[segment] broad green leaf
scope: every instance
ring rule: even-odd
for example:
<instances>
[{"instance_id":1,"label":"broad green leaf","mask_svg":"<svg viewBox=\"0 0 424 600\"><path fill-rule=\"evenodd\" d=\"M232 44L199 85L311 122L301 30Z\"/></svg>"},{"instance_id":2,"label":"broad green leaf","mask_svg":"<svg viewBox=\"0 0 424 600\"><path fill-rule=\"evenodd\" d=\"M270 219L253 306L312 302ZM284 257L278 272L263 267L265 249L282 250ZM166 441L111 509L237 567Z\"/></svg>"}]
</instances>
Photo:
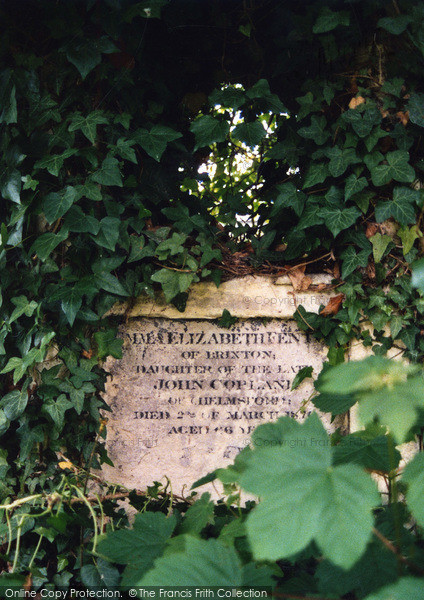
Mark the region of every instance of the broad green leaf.
<instances>
[{"instance_id":1,"label":"broad green leaf","mask_svg":"<svg viewBox=\"0 0 424 600\"><path fill-rule=\"evenodd\" d=\"M348 246L341 254L342 262L342 278L345 279L359 267L366 267L368 263L368 259L370 251L364 249L359 252L356 251L352 246Z\"/></svg>"},{"instance_id":2,"label":"broad green leaf","mask_svg":"<svg viewBox=\"0 0 424 600\"><path fill-rule=\"evenodd\" d=\"M354 131L359 137L364 138L370 134L374 126L381 122L381 114L375 106L373 106L362 111L358 108L350 109L343 113L342 117L344 121L351 124Z\"/></svg>"},{"instance_id":3,"label":"broad green leaf","mask_svg":"<svg viewBox=\"0 0 424 600\"><path fill-rule=\"evenodd\" d=\"M316 184L324 182L327 177L329 173L328 165L324 163L313 163L308 170L305 177L303 188L309 188L315 186Z\"/></svg>"},{"instance_id":4,"label":"broad green leaf","mask_svg":"<svg viewBox=\"0 0 424 600\"><path fill-rule=\"evenodd\" d=\"M390 332L393 339L396 339L403 327L404 321L403 317L399 315L393 315L390 320Z\"/></svg>"},{"instance_id":5,"label":"broad green leaf","mask_svg":"<svg viewBox=\"0 0 424 600\"><path fill-rule=\"evenodd\" d=\"M379 500L374 482L356 465L331 466L332 453L329 439L317 416L313 415L303 425L293 430L291 434L282 439L280 445L253 451L240 478L241 487L264 498L249 515L246 523L249 542L257 560L276 560L290 556L303 549L314 539L330 560L344 568L349 568L362 554L370 537L373 523L372 510Z\"/></svg>"},{"instance_id":6,"label":"broad green leaf","mask_svg":"<svg viewBox=\"0 0 424 600\"><path fill-rule=\"evenodd\" d=\"M301 218L297 227L301 230L315 225L319 225L324 222L323 218L321 214L322 208L320 204L311 201L307 203L304 210L301 215Z\"/></svg>"},{"instance_id":7,"label":"broad green leaf","mask_svg":"<svg viewBox=\"0 0 424 600\"><path fill-rule=\"evenodd\" d=\"M383 588L376 592L366 597L365 600L424 600L424 587L422 578L407 577L403 577L396 582Z\"/></svg>"},{"instance_id":8,"label":"broad green leaf","mask_svg":"<svg viewBox=\"0 0 424 600\"><path fill-rule=\"evenodd\" d=\"M93 591L98 595L104 591L102 590L117 588L121 579L121 575L118 569L106 561L99 558L96 560L95 564L87 564L82 566L80 571L82 584L89 590Z\"/></svg>"},{"instance_id":9,"label":"broad green leaf","mask_svg":"<svg viewBox=\"0 0 424 600\"><path fill-rule=\"evenodd\" d=\"M62 429L64 423L65 411L72 407L72 403L68 400L64 394L62 394L55 400L48 400L43 404L42 408L42 412L48 414L52 419L57 429L60 430Z\"/></svg>"},{"instance_id":10,"label":"broad green leaf","mask_svg":"<svg viewBox=\"0 0 424 600\"><path fill-rule=\"evenodd\" d=\"M348 26L350 22L349 12L345 11L341 11L335 12L329 8L325 6L321 11L320 15L313 27L313 33L317 34L324 33L331 31L338 27L340 25Z\"/></svg>"},{"instance_id":11,"label":"broad green leaf","mask_svg":"<svg viewBox=\"0 0 424 600\"><path fill-rule=\"evenodd\" d=\"M93 235L97 235L100 228L100 224L98 220L92 216L85 214L79 206L75 205L69 209L64 220L64 227L70 231L77 233L90 233Z\"/></svg>"},{"instance_id":12,"label":"broad green leaf","mask_svg":"<svg viewBox=\"0 0 424 600\"><path fill-rule=\"evenodd\" d=\"M311 125L308 127L303 127L298 130L299 135L303 137L308 139L312 139L317 145L323 145L327 141L331 134L328 128L326 130L327 124L325 117L313 115L311 118Z\"/></svg>"},{"instance_id":13,"label":"broad green leaf","mask_svg":"<svg viewBox=\"0 0 424 600\"><path fill-rule=\"evenodd\" d=\"M19 296L11 299L11 301L16 307L12 312L8 320L9 324L13 323L15 321L20 317L25 314L26 316L31 317L39 305L35 300L29 301L26 296Z\"/></svg>"},{"instance_id":14,"label":"broad green leaf","mask_svg":"<svg viewBox=\"0 0 424 600\"><path fill-rule=\"evenodd\" d=\"M402 247L403 255L406 256L410 252L413 247L414 243L416 239L420 238L420 234L416 225L409 227L405 226L398 229L397 234L400 238L402 242Z\"/></svg>"},{"instance_id":15,"label":"broad green leaf","mask_svg":"<svg viewBox=\"0 0 424 600\"><path fill-rule=\"evenodd\" d=\"M346 180L345 187L345 200L349 199L355 194L361 191L367 187L368 183L365 177L359 177L355 174L351 174Z\"/></svg>"},{"instance_id":16,"label":"broad green leaf","mask_svg":"<svg viewBox=\"0 0 424 600\"><path fill-rule=\"evenodd\" d=\"M411 285L419 290L424 295L424 257L412 264L411 268L412 274L411 281Z\"/></svg>"},{"instance_id":17,"label":"broad green leaf","mask_svg":"<svg viewBox=\"0 0 424 600\"><path fill-rule=\"evenodd\" d=\"M424 94L412 93L407 106L409 113L410 121L415 124L421 127L424 127Z\"/></svg>"},{"instance_id":18,"label":"broad green leaf","mask_svg":"<svg viewBox=\"0 0 424 600\"><path fill-rule=\"evenodd\" d=\"M342 414L348 411L356 402L355 396L348 394L337 394L321 393L318 395L313 397L311 400L314 405L318 410L336 415Z\"/></svg>"},{"instance_id":19,"label":"broad green leaf","mask_svg":"<svg viewBox=\"0 0 424 600\"><path fill-rule=\"evenodd\" d=\"M326 154L328 158L330 158L329 168L330 174L334 177L338 177L345 172L349 165L354 164L360 162L360 160L356 155L355 149L351 148L342 149L336 146L327 150Z\"/></svg>"},{"instance_id":20,"label":"broad green leaf","mask_svg":"<svg viewBox=\"0 0 424 600\"><path fill-rule=\"evenodd\" d=\"M97 354L100 360L104 359L108 356L112 356L117 359L122 359L122 350L123 340L116 337L116 333L113 329L109 329L105 331L98 331L94 334L94 338L96 342L97 346Z\"/></svg>"},{"instance_id":21,"label":"broad green leaf","mask_svg":"<svg viewBox=\"0 0 424 600\"><path fill-rule=\"evenodd\" d=\"M183 273L169 269L163 268L151 275L151 280L157 282L161 283L166 301L169 302L178 294L182 292L186 292L193 281L195 277L195 273Z\"/></svg>"},{"instance_id":22,"label":"broad green leaf","mask_svg":"<svg viewBox=\"0 0 424 600\"><path fill-rule=\"evenodd\" d=\"M133 136L136 142L153 158L158 162L159 162L169 142L170 142L182 137L182 134L168 127L161 125L155 125L148 131L145 129L139 129Z\"/></svg>"},{"instance_id":23,"label":"broad green leaf","mask_svg":"<svg viewBox=\"0 0 424 600\"><path fill-rule=\"evenodd\" d=\"M172 515L168 517L159 512L145 512L136 514L132 529L123 529L108 533L106 537L100 540L98 547L98 552L112 562L126 565L121 585L128 586L137 584L142 576L153 566L155 559L163 554L167 541L170 537L176 525L176 518Z\"/></svg>"},{"instance_id":24,"label":"broad green leaf","mask_svg":"<svg viewBox=\"0 0 424 600\"><path fill-rule=\"evenodd\" d=\"M199 500L196 501L187 511L184 517L184 519L177 533L196 535L200 533L208 524L213 523L214 515L214 505L210 498L210 493L204 493Z\"/></svg>"},{"instance_id":25,"label":"broad green leaf","mask_svg":"<svg viewBox=\"0 0 424 600\"><path fill-rule=\"evenodd\" d=\"M30 250L30 254L35 253L41 261L45 261L50 255L56 247L68 237L68 233L66 229L61 229L61 231L57 234L50 232L42 234L33 244Z\"/></svg>"},{"instance_id":26,"label":"broad green leaf","mask_svg":"<svg viewBox=\"0 0 424 600\"><path fill-rule=\"evenodd\" d=\"M387 235L383 235L379 232L369 238L370 242L372 243L373 249L373 256L376 263L380 262L388 246L392 241L391 237Z\"/></svg>"},{"instance_id":27,"label":"broad green leaf","mask_svg":"<svg viewBox=\"0 0 424 600\"><path fill-rule=\"evenodd\" d=\"M420 526L424 528L424 454L420 453L413 458L406 466L403 472L402 481L405 481L408 485L406 496L407 503L414 517Z\"/></svg>"},{"instance_id":28,"label":"broad green leaf","mask_svg":"<svg viewBox=\"0 0 424 600\"><path fill-rule=\"evenodd\" d=\"M306 197L304 193L298 190L292 182L286 183L275 186L278 193L275 199L269 216L272 218L278 215L283 208L291 208L299 216L301 215L305 205Z\"/></svg>"},{"instance_id":29,"label":"broad green leaf","mask_svg":"<svg viewBox=\"0 0 424 600\"><path fill-rule=\"evenodd\" d=\"M1 194L4 199L9 200L18 204L21 202L20 197L21 188L23 179L18 171L16 169L1 179Z\"/></svg>"},{"instance_id":30,"label":"broad green leaf","mask_svg":"<svg viewBox=\"0 0 424 600\"><path fill-rule=\"evenodd\" d=\"M48 156L36 162L34 166L35 169L40 169L45 168L52 175L56 177L58 176L64 162L64 160L76 154L79 151L76 149L67 149L62 154L56 155Z\"/></svg>"},{"instance_id":31,"label":"broad green leaf","mask_svg":"<svg viewBox=\"0 0 424 600\"><path fill-rule=\"evenodd\" d=\"M209 98L209 102L211 106L220 105L229 108L238 109L246 100L246 95L244 90L229 85L221 89L216 89L210 94Z\"/></svg>"},{"instance_id":32,"label":"broad green leaf","mask_svg":"<svg viewBox=\"0 0 424 600\"><path fill-rule=\"evenodd\" d=\"M94 279L95 283L99 288L116 295L127 297L129 294L128 292L119 281L117 278L110 273L104 272L94 274Z\"/></svg>"},{"instance_id":33,"label":"broad green leaf","mask_svg":"<svg viewBox=\"0 0 424 600\"><path fill-rule=\"evenodd\" d=\"M118 218L114 217L104 217L100 222L99 226L99 230L97 235L95 239L98 244L112 251L116 250L114 249L119 239L119 231L121 222Z\"/></svg>"},{"instance_id":34,"label":"broad green leaf","mask_svg":"<svg viewBox=\"0 0 424 600\"><path fill-rule=\"evenodd\" d=\"M311 378L313 370L313 366L307 366L302 368L296 373L291 386L291 390L295 390L302 383L304 379Z\"/></svg>"},{"instance_id":35,"label":"broad green leaf","mask_svg":"<svg viewBox=\"0 0 424 600\"><path fill-rule=\"evenodd\" d=\"M381 186L387 184L393 179L400 182L412 182L415 177L415 171L409 163L409 152L402 150L395 150L397 151L387 153L385 157L384 157L387 164L378 165L371 169L372 182L376 186Z\"/></svg>"},{"instance_id":36,"label":"broad green leaf","mask_svg":"<svg viewBox=\"0 0 424 600\"><path fill-rule=\"evenodd\" d=\"M0 402L0 406L6 418L10 421L12 421L20 417L20 416L24 411L27 405L28 401L28 392L25 388L24 390L14 390L10 392L1 398Z\"/></svg>"},{"instance_id":37,"label":"broad green leaf","mask_svg":"<svg viewBox=\"0 0 424 600\"><path fill-rule=\"evenodd\" d=\"M18 117L16 95L16 88L13 82L12 70L8 69L4 69L0 74L0 123L10 124L12 123L16 123Z\"/></svg>"},{"instance_id":38,"label":"broad green leaf","mask_svg":"<svg viewBox=\"0 0 424 600\"><path fill-rule=\"evenodd\" d=\"M341 209L337 207L326 206L321 209L319 214L322 218L326 226L332 233L335 238L341 231L348 228L353 225L361 214L361 212L355 207L343 208Z\"/></svg>"},{"instance_id":39,"label":"broad green leaf","mask_svg":"<svg viewBox=\"0 0 424 600\"><path fill-rule=\"evenodd\" d=\"M358 464L367 469L387 473L393 471L397 468L401 459L401 453L394 447L394 443L389 436L382 435L375 437L365 437L367 433L361 431L350 435L342 437L339 444L334 449L334 464L354 463Z\"/></svg>"},{"instance_id":40,"label":"broad green leaf","mask_svg":"<svg viewBox=\"0 0 424 600\"><path fill-rule=\"evenodd\" d=\"M103 124L107 124L108 120L103 112L99 110L97 110L90 113L85 117L79 113L75 113L72 117L69 127L69 131L81 130L87 139L93 144L95 143L97 136L97 125Z\"/></svg>"},{"instance_id":41,"label":"broad green leaf","mask_svg":"<svg viewBox=\"0 0 424 600\"><path fill-rule=\"evenodd\" d=\"M116 186L121 187L123 186L121 173L119 167L119 161L115 158L109 155L104 160L100 169L91 175L92 180L100 184L108 186Z\"/></svg>"},{"instance_id":42,"label":"broad green leaf","mask_svg":"<svg viewBox=\"0 0 424 600\"><path fill-rule=\"evenodd\" d=\"M195 151L199 148L224 141L229 133L230 127L227 121L215 118L209 115L205 115L198 118L191 124L190 129L195 136L196 143L193 151Z\"/></svg>"},{"instance_id":43,"label":"broad green leaf","mask_svg":"<svg viewBox=\"0 0 424 600\"><path fill-rule=\"evenodd\" d=\"M101 53L107 53L116 52L117 48L112 44L108 38L102 37L95 40L91 39L87 39L76 43L74 41L69 44L66 53L67 58L79 71L83 80L101 61Z\"/></svg>"},{"instance_id":44,"label":"broad green leaf","mask_svg":"<svg viewBox=\"0 0 424 600\"><path fill-rule=\"evenodd\" d=\"M376 389L372 389L368 392L362 392L358 398L359 402L359 418L365 424L372 422L374 418L378 417L380 423L388 428L398 443L402 443L406 440L408 432L418 419L418 411L424 409L424 378L420 375L409 379L403 383L398 383L400 372L397 377L388 372L386 381L393 380L392 386Z\"/></svg>"},{"instance_id":45,"label":"broad green leaf","mask_svg":"<svg viewBox=\"0 0 424 600\"><path fill-rule=\"evenodd\" d=\"M408 25L412 20L410 15L398 15L394 17L384 17L379 19L377 26L382 28L395 35L398 35L404 32Z\"/></svg>"},{"instance_id":46,"label":"broad green leaf","mask_svg":"<svg viewBox=\"0 0 424 600\"><path fill-rule=\"evenodd\" d=\"M102 201L102 193L101 189L99 185L87 179L84 184L76 186L77 192L80 197L85 197L94 201Z\"/></svg>"},{"instance_id":47,"label":"broad green leaf","mask_svg":"<svg viewBox=\"0 0 424 600\"><path fill-rule=\"evenodd\" d=\"M48 223L51 224L64 215L78 198L77 192L75 188L68 185L65 189L58 192L52 192L44 198L42 206L44 214Z\"/></svg>"},{"instance_id":48,"label":"broad green leaf","mask_svg":"<svg viewBox=\"0 0 424 600\"><path fill-rule=\"evenodd\" d=\"M135 151L132 147L136 142L133 140L123 138L119 138L116 143L116 150L119 155L126 160L128 160L133 163L137 165L137 159Z\"/></svg>"},{"instance_id":49,"label":"broad green leaf","mask_svg":"<svg viewBox=\"0 0 424 600\"><path fill-rule=\"evenodd\" d=\"M320 374L319 383L319 391L332 394L347 394L361 392L365 391L386 390L388 386L395 386L404 382L408 374L416 373L419 369L417 366L407 365L401 362L388 359L384 357L376 356L370 356L365 359L360 361L352 361L335 366Z\"/></svg>"},{"instance_id":50,"label":"broad green leaf","mask_svg":"<svg viewBox=\"0 0 424 600\"><path fill-rule=\"evenodd\" d=\"M393 189L393 198L390 200L380 201L377 205L375 212L377 222L381 222L391 217L392 217L402 225L407 225L416 221L416 204L420 196L418 191L407 187L399 187L399 186Z\"/></svg>"},{"instance_id":51,"label":"broad green leaf","mask_svg":"<svg viewBox=\"0 0 424 600\"><path fill-rule=\"evenodd\" d=\"M77 314L82 304L82 294L77 285L71 288L66 288L67 292L67 296L62 299L61 306L62 310L65 315L70 326L73 325Z\"/></svg>"},{"instance_id":52,"label":"broad green leaf","mask_svg":"<svg viewBox=\"0 0 424 600\"><path fill-rule=\"evenodd\" d=\"M232 139L242 142L252 148L260 144L262 140L266 135L266 132L263 126L260 122L257 121L252 123L241 123L235 127L231 134Z\"/></svg>"},{"instance_id":53,"label":"broad green leaf","mask_svg":"<svg viewBox=\"0 0 424 600\"><path fill-rule=\"evenodd\" d=\"M217 586L240 586L242 582L242 572L240 562L235 550L214 539L202 540L187 535L184 539L184 551L167 554L155 560L154 567L136 583L142 586L206 586L210 587Z\"/></svg>"}]
</instances>

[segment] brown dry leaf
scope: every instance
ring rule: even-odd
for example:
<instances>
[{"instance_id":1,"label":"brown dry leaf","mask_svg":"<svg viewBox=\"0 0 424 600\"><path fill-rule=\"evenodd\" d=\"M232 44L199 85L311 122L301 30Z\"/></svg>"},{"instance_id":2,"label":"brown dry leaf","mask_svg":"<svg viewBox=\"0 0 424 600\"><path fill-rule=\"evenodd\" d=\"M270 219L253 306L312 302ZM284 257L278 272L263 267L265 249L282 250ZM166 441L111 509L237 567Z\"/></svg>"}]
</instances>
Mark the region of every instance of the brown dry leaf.
<instances>
[{"instance_id":1,"label":"brown dry leaf","mask_svg":"<svg viewBox=\"0 0 424 600\"><path fill-rule=\"evenodd\" d=\"M340 279L341 272L340 271L340 267L338 262L335 262L333 269L333 275L335 279Z\"/></svg>"},{"instance_id":2,"label":"brown dry leaf","mask_svg":"<svg viewBox=\"0 0 424 600\"><path fill-rule=\"evenodd\" d=\"M373 222L369 222L371 223L368 223L366 229L365 234L368 239L373 236L378 232L379 228L377 224Z\"/></svg>"},{"instance_id":3,"label":"brown dry leaf","mask_svg":"<svg viewBox=\"0 0 424 600\"><path fill-rule=\"evenodd\" d=\"M74 470L74 466L71 462L67 460L68 461L62 461L58 463L59 468L63 470L67 469Z\"/></svg>"},{"instance_id":4,"label":"brown dry leaf","mask_svg":"<svg viewBox=\"0 0 424 600\"><path fill-rule=\"evenodd\" d=\"M409 111L405 111L405 112L400 111L396 113L396 115L400 120L402 124L402 125L406 126L409 121Z\"/></svg>"},{"instance_id":5,"label":"brown dry leaf","mask_svg":"<svg viewBox=\"0 0 424 600\"><path fill-rule=\"evenodd\" d=\"M327 316L336 315L339 311L342 305L342 303L345 298L345 294L339 294L339 295L332 297L324 308L320 311L320 315Z\"/></svg>"},{"instance_id":6,"label":"brown dry leaf","mask_svg":"<svg viewBox=\"0 0 424 600\"><path fill-rule=\"evenodd\" d=\"M364 103L365 103L365 98L361 96L357 96L352 98L349 103L349 107L350 109L354 109L358 106Z\"/></svg>"},{"instance_id":7,"label":"brown dry leaf","mask_svg":"<svg viewBox=\"0 0 424 600\"><path fill-rule=\"evenodd\" d=\"M366 268L366 273L369 279L375 279L376 275L375 265L374 262L369 262Z\"/></svg>"},{"instance_id":8,"label":"brown dry leaf","mask_svg":"<svg viewBox=\"0 0 424 600\"><path fill-rule=\"evenodd\" d=\"M289 271L288 275L295 291L305 291L309 288L312 283L312 279L304 274L305 272L305 264Z\"/></svg>"},{"instance_id":9,"label":"brown dry leaf","mask_svg":"<svg viewBox=\"0 0 424 600\"><path fill-rule=\"evenodd\" d=\"M91 359L93 355L93 350L91 349L87 351L85 350L82 351L82 355L84 358Z\"/></svg>"}]
</instances>

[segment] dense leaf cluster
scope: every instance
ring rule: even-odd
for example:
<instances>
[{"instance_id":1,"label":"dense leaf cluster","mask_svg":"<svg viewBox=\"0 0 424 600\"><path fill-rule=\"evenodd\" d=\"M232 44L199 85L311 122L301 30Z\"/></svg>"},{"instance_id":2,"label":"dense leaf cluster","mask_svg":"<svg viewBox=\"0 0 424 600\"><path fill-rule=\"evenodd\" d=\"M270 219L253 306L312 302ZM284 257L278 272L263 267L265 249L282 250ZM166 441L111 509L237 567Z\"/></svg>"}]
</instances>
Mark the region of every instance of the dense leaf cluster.
<instances>
[{"instance_id":1,"label":"dense leaf cluster","mask_svg":"<svg viewBox=\"0 0 424 600\"><path fill-rule=\"evenodd\" d=\"M1 565L10 583L23 581L29 571L34 589L40 586L165 584L274 586L291 593L386 598L378 591L386 581L402 575L391 594L400 599L420 596L420 586L412 576L422 575L422 456L411 461L398 483L400 455L394 446L413 437L422 425L422 375L412 369L396 369L379 356L357 368L341 364L349 341L358 338L378 356L395 347L417 362L424 356L423 297L411 285L410 266L422 254L424 89L422 81L424 8L414 1L329 2L288 3L266 0L169 0L120 0L56 3L46 0L0 4L3 33L0 40L0 425ZM101 502L86 494L91 469L108 460L104 448L104 358L122 355L114 324L105 317L113 302L160 290L182 311L192 282L257 271L282 274L300 266L329 272L342 300L336 309L316 315L297 309L298 325L329 345L328 364L316 382L315 406L336 416L358 403L366 430L330 440L315 416L302 425L286 419L255 431L253 447L237 458L234 466L214 475L224 483L230 499L214 507L207 496L174 504L157 484L143 498L133 493L129 501L141 511L131 530L109 531L129 522L115 501L122 491L104 490ZM238 509L236 519L230 506L240 488L263 497L261 504ZM380 506L375 487L364 469L382 474L390 501ZM108 520L108 536L99 540Z\"/></svg>"}]
</instances>

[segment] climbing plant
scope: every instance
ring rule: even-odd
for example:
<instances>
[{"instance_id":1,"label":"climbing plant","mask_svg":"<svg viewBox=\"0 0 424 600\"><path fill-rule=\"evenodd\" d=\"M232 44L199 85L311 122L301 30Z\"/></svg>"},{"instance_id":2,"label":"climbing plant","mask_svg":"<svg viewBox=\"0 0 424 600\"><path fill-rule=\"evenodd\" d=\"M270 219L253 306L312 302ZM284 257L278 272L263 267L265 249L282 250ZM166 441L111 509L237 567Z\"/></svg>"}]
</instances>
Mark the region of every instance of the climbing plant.
<instances>
[{"instance_id":1,"label":"climbing plant","mask_svg":"<svg viewBox=\"0 0 424 600\"><path fill-rule=\"evenodd\" d=\"M2 583L55 590L69 586L194 585L278 586L286 598L317 594L334 597L419 598L422 581L422 462L420 454L402 471L396 446L421 434L422 406L423 311L422 254L424 196L422 191L424 94L422 78L424 8L414 1L281 3L271 0L158 0L55 3L43 0L0 5L3 31L0 41L0 283L0 490L3 519L0 524ZM251 448L238 456L234 466L205 478L222 480L227 500L215 505L206 497L174 498L169 487L154 483L145 493L104 487L93 493L93 470L109 460L104 448L108 409L102 397L106 376L104 359L121 356L121 342L107 313L114 302L160 291L182 312L192 284L209 277L218 285L223 278L252 273L290 274L302 279L315 270L331 274L334 299L316 315L297 308L298 326L329 345L328 361L315 383L314 405L336 416L358 403L365 430L346 436L328 436L315 416L301 425L287 418L255 430ZM347 345L357 338L375 355L357 366L342 364ZM139 512L132 528L117 500L126 497ZM263 498L233 511L241 488ZM383 504L366 469L382 476L386 486ZM401 367L385 358L388 351L403 353L414 365ZM390 578L394 587L387 592L380 589Z\"/></svg>"}]
</instances>

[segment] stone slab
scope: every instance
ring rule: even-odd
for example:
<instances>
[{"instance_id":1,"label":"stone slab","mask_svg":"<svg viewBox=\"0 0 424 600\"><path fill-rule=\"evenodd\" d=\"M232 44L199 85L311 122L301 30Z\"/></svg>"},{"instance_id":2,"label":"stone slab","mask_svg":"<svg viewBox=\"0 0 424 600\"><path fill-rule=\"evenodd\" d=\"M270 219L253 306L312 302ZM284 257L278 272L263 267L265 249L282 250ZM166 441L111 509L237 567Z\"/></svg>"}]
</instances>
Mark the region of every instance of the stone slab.
<instances>
[{"instance_id":1,"label":"stone slab","mask_svg":"<svg viewBox=\"0 0 424 600\"><path fill-rule=\"evenodd\" d=\"M227 330L207 320L182 319L179 312L180 320L157 318L131 318L121 325L120 334L124 340L122 360L110 360L107 366L111 374L106 391L106 400L111 408L108 425L107 446L115 467L104 466L103 472L107 481L143 490L155 480L164 481L164 475L170 479L174 493L180 494L199 478L211 471L232 462L237 453L248 443L252 430L260 424L287 414L302 421L310 412L312 405L305 402L313 391L311 380L304 381L296 391L290 391L293 380L300 367L312 365L317 375L326 356L327 349L304 334L292 319L242 320ZM225 306L232 312L227 296Z\"/></svg>"},{"instance_id":2,"label":"stone slab","mask_svg":"<svg viewBox=\"0 0 424 600\"><path fill-rule=\"evenodd\" d=\"M330 297L336 295L338 291L327 291L332 279L329 275L312 275L312 285L305 291L295 291L288 277L250 276L234 279L224 282L217 288L213 282L201 282L193 286L190 292L184 313L179 312L173 305L167 304L162 293L158 293L153 299L146 295L141 296L131 305L124 303L117 304L109 311L109 315L120 315L126 318L143 317L162 317L174 319L215 319L220 317L225 309L239 318L292 318L293 314L298 306L303 305L307 311L317 313L321 304L326 305Z\"/></svg>"}]
</instances>

